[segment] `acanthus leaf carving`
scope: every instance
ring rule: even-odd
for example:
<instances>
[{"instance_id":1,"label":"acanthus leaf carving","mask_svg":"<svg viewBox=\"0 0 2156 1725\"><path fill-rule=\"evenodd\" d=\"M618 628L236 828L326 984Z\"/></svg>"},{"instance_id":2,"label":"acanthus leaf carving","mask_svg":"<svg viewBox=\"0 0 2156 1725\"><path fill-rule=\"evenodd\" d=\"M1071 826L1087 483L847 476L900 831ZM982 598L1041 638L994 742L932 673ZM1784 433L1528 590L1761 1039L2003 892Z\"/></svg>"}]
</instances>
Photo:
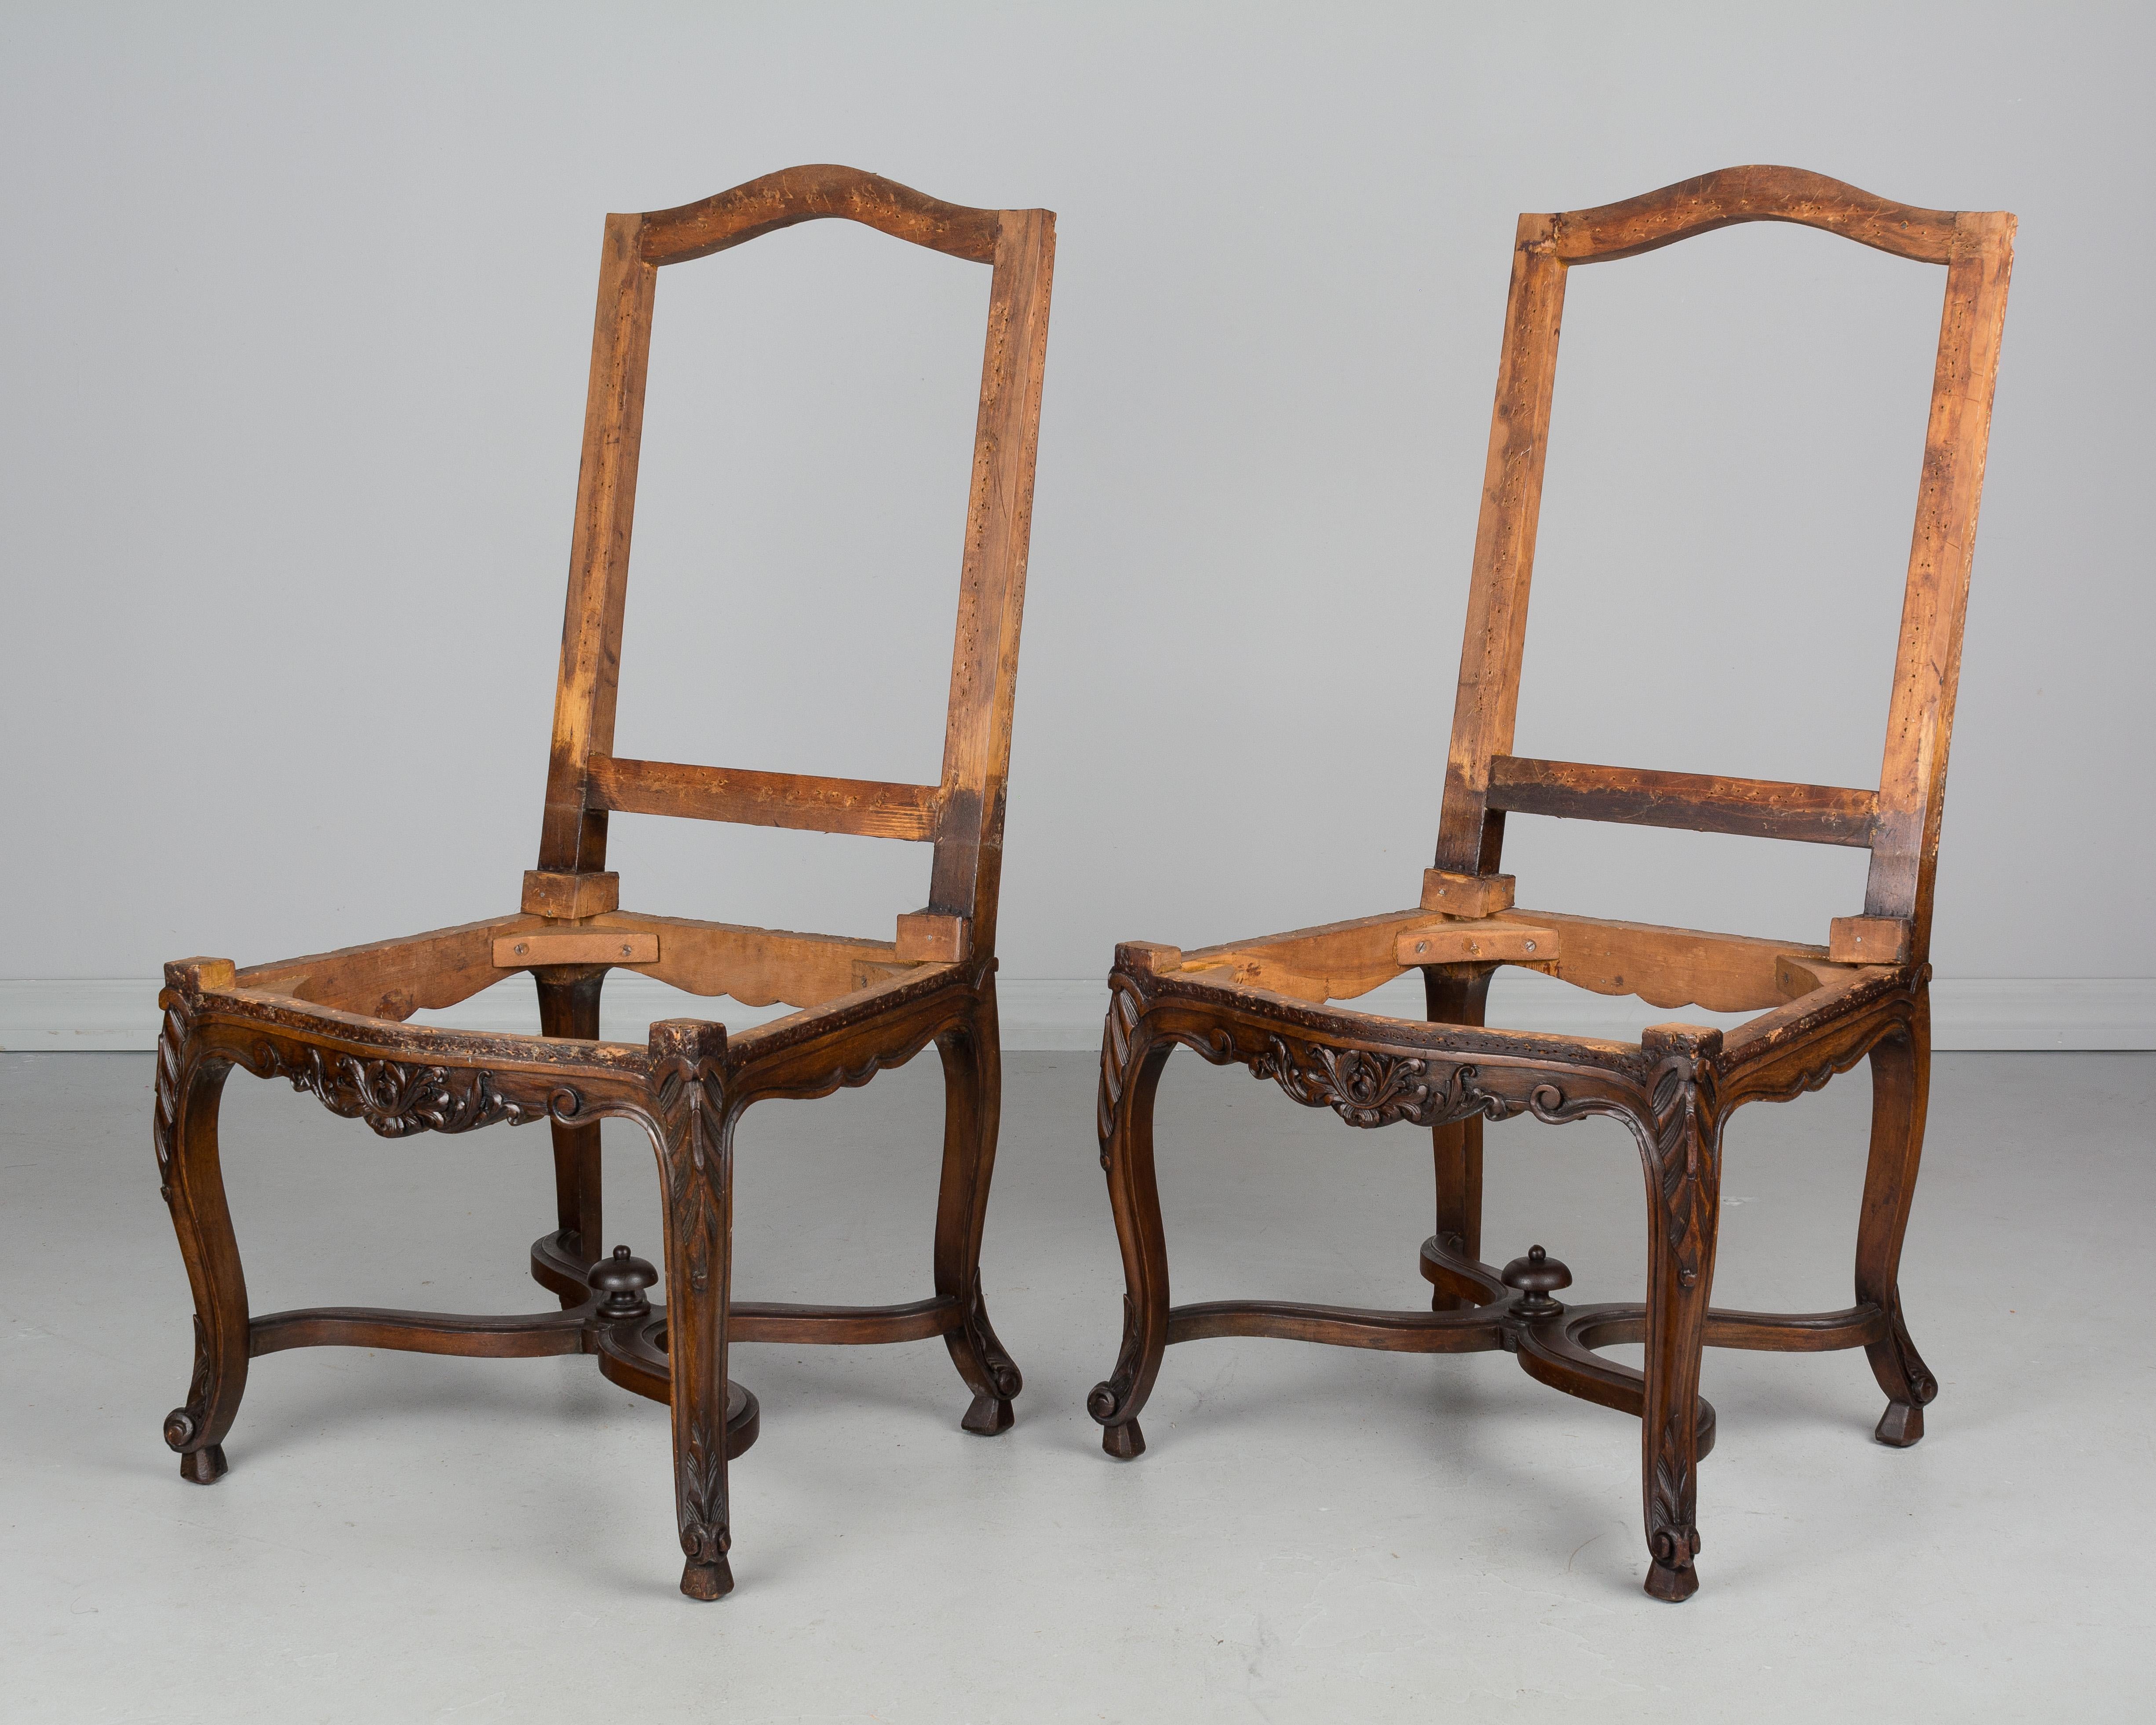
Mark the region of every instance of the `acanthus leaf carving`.
<instances>
[{"instance_id":1,"label":"acanthus leaf carving","mask_svg":"<svg viewBox=\"0 0 2156 1725\"><path fill-rule=\"evenodd\" d=\"M685 1557L696 1564L713 1564L724 1560L731 1545L723 1440L715 1443L700 1430L690 1435L682 1458L680 1539Z\"/></svg>"},{"instance_id":2,"label":"acanthus leaf carving","mask_svg":"<svg viewBox=\"0 0 2156 1725\"><path fill-rule=\"evenodd\" d=\"M1715 1069L1711 1062L1681 1054L1666 1059L1650 1078L1649 1101L1655 1177L1663 1207L1666 1235L1680 1286L1689 1291L1698 1281L1716 1223L1711 1209L1717 1198L1720 1122L1717 1115Z\"/></svg>"},{"instance_id":3,"label":"acanthus leaf carving","mask_svg":"<svg viewBox=\"0 0 2156 1725\"><path fill-rule=\"evenodd\" d=\"M285 1076L296 1091L315 1094L334 1114L362 1120L380 1136L397 1137L426 1131L457 1133L503 1122L519 1125L545 1118L572 1119L582 1111L582 1099L572 1087L557 1086L543 1106L511 1098L491 1071L341 1055L327 1057L321 1048L307 1046L295 1058L267 1041L258 1045L254 1068L265 1076Z\"/></svg>"},{"instance_id":4,"label":"acanthus leaf carving","mask_svg":"<svg viewBox=\"0 0 2156 1725\"><path fill-rule=\"evenodd\" d=\"M182 1054L189 1022L182 999L177 999L165 1009L157 1052L153 1124L153 1142L158 1173L160 1197L170 1206L174 1199L170 1185L177 1146Z\"/></svg>"},{"instance_id":5,"label":"acanthus leaf carving","mask_svg":"<svg viewBox=\"0 0 2156 1725\"><path fill-rule=\"evenodd\" d=\"M1370 1128L1404 1120L1423 1121L1432 1101L1427 1060L1358 1049L1335 1049L1319 1044L1292 1045L1277 1034L1249 1062L1254 1078L1272 1078L1290 1097L1307 1106L1329 1106L1350 1125Z\"/></svg>"},{"instance_id":6,"label":"acanthus leaf carving","mask_svg":"<svg viewBox=\"0 0 2156 1725\"><path fill-rule=\"evenodd\" d=\"M1096 1098L1096 1122L1102 1170L1110 1167L1111 1147L1118 1109L1127 1083L1137 1047L1135 1034L1140 1009L1135 993L1128 987L1111 984L1111 1001L1104 1024L1100 1077Z\"/></svg>"},{"instance_id":7,"label":"acanthus leaf carving","mask_svg":"<svg viewBox=\"0 0 2156 1725\"><path fill-rule=\"evenodd\" d=\"M701 1026L669 1024L655 1028L647 1092L651 1124L663 1163L669 1266L682 1279L670 1302L670 1354L675 1434L677 1513L683 1552L694 1565L722 1563L730 1543L724 1431L727 1397L722 1355L711 1346L726 1298L726 1200L732 1122L722 1056L696 1039Z\"/></svg>"},{"instance_id":8,"label":"acanthus leaf carving","mask_svg":"<svg viewBox=\"0 0 2156 1725\"><path fill-rule=\"evenodd\" d=\"M1672 1571L1689 1570L1702 1546L1696 1522L1696 1471L1679 1411L1672 1410L1662 1430L1653 1468L1648 1519L1649 1548L1656 1560Z\"/></svg>"}]
</instances>

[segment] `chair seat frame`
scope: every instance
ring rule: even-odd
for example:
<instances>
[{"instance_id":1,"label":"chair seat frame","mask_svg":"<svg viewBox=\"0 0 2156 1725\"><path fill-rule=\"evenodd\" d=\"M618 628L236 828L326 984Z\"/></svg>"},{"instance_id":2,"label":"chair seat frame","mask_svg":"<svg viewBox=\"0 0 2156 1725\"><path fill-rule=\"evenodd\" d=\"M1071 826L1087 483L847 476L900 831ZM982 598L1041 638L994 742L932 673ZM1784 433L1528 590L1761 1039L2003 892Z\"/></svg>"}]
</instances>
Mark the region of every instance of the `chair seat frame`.
<instances>
[{"instance_id":1,"label":"chair seat frame","mask_svg":"<svg viewBox=\"0 0 2156 1725\"><path fill-rule=\"evenodd\" d=\"M491 1358L591 1353L609 1380L670 1407L684 1594L713 1600L732 1589L726 1464L757 1437L758 1404L726 1375L732 1343L863 1344L942 1337L973 1399L961 1425L984 1436L1009 1430L1023 1378L988 1322L978 1264L1001 1106L994 946L1010 732L1054 252L1053 214L956 207L857 169L817 166L783 171L677 210L608 217L540 868L528 873L519 911L453 928L249 968L200 957L166 966L154 1129L158 1169L195 1297L195 1364L187 1398L164 1426L187 1481L216 1481L254 1356L327 1344ZM800 222L837 217L993 269L942 783L921 787L619 760L611 754L630 531L655 272ZM223 1086L234 1068L290 1083L385 1137L547 1122L553 1145L558 1223L532 1245L530 1270L562 1309L504 1317L336 1307L252 1315L221 1172L217 1125ZM942 1059L947 1109L929 1298L864 1308L732 1299L732 1146L743 1113L762 1100L824 1096L911 1060L932 1043ZM624 911L604 854L609 815L658 814L918 840L935 846L927 906L901 916L894 941L807 934ZM644 1296L658 1272L621 1248L605 1258L598 1132L607 1118L634 1123L654 1147L664 1212L665 1304ZM734 1036L716 1020L654 1022L643 1046L600 1040L600 988L614 968L650 975L690 993L800 1009ZM450 1007L519 971L536 980L542 1034L506 1036L408 1024L414 1011Z\"/></svg>"},{"instance_id":2,"label":"chair seat frame","mask_svg":"<svg viewBox=\"0 0 2156 1725\"><path fill-rule=\"evenodd\" d=\"M1191 952L1142 942L1117 947L1102 1050L1097 1129L1127 1285L1123 1342L1113 1370L1088 1399L1109 1455L1130 1461L1146 1448L1138 1420L1171 1343L1224 1336L1271 1337L1413 1353L1507 1350L1541 1383L1640 1418L1648 1593L1680 1601L1697 1589L1697 1465L1714 1442L1714 1411L1698 1393L1704 1347L1812 1352L1862 1347L1889 1403L1874 1435L1897 1448L1917 1443L1938 1385L1909 1338L1898 1269L1922 1143L1930 1057L1928 947L1939 824L1966 596L2015 228L2011 215L1919 210L1793 168L1726 169L1610 207L1520 219L1437 853L1418 908ZM1948 270L1947 290L1881 781L1878 792L1527 760L1511 753L1564 273L1753 219L1800 223ZM1419 1255L1432 1309L1399 1312L1253 1299L1173 1307L1152 1140L1155 1091L1176 1047L1276 1083L1290 1098L1367 1129L1407 1122L1432 1130L1437 1225ZM1514 909L1512 878L1497 872L1507 811L1866 846L1873 853L1863 916L1835 919L1824 946ZM1793 1099L1868 1060L1874 1102L1851 1307L1819 1313L1760 1313L1712 1307L1723 1129L1745 1103ZM1607 1116L1628 1127L1641 1155L1649 1220L1645 1302L1567 1306L1550 1296L1570 1275L1539 1248L1501 1269L1481 1260L1482 1126L1523 1116L1553 1124ZM1507 963L1656 1006L1758 1014L1736 1029L1652 1024L1635 1044L1486 1028L1490 978ZM1427 1020L1404 1020L1338 1005L1414 969L1424 976ZM1597 1348L1643 1343L1645 1372L1601 1358Z\"/></svg>"}]
</instances>

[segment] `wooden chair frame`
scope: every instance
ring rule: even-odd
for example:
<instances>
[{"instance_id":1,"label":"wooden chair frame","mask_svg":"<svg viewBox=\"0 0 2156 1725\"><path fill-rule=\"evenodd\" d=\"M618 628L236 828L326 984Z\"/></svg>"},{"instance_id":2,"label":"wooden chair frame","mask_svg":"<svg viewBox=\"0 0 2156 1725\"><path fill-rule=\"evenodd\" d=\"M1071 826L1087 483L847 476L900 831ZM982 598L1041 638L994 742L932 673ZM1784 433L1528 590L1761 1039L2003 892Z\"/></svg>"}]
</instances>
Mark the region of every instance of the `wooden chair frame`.
<instances>
[{"instance_id":1,"label":"wooden chair frame","mask_svg":"<svg viewBox=\"0 0 2156 1725\"><path fill-rule=\"evenodd\" d=\"M1402 1352L1512 1351L1530 1375L1561 1390L1640 1416L1648 1593L1676 1601L1697 1589L1697 1463L1712 1445L1713 1410L1697 1394L1703 1345L1807 1352L1862 1346L1890 1402L1876 1435L1893 1446L1917 1442L1937 1385L1909 1340L1897 1267L1922 1144L1929 1063L1928 947L1938 845L1964 609L2015 229L2012 215L1914 209L1805 172L1757 167L1728 169L1595 210L1520 217L1435 860L1416 909L1191 952L1141 942L1117 947L1103 1047L1097 1128L1129 1288L1120 1358L1088 1403L1111 1457L1134 1458L1145 1446L1137 1421L1169 1344L1219 1335L1270 1336ZM1946 269L1945 300L1881 781L1876 792L1523 759L1511 753L1563 292L1571 267L1628 257L1735 223L1793 221ZM1430 1312L1393 1312L1252 1300L1172 1307L1151 1141L1154 1091L1177 1045L1276 1082L1292 1099L1367 1128L1406 1120L1433 1130L1437 1222L1419 1263L1435 1291ZM1625 822L1867 847L1871 859L1863 915L1836 919L1821 946L1513 910L1513 880L1497 872L1507 813ZM1811 1315L1711 1309L1722 1127L1737 1107L1815 1090L1869 1056L1874 1115L1850 1308ZM1643 1159L1649 1214L1646 1303L1566 1306L1552 1297L1570 1275L1539 1248L1500 1270L1481 1261L1482 1124L1523 1114L1551 1122L1610 1115L1631 1128ZM1484 1028L1490 976L1507 963L1656 1006L1760 1013L1731 1033L1677 1023L1651 1025L1632 1044ZM1336 1007L1413 968L1426 981L1427 1023ZM1645 1342L1645 1373L1601 1359L1597 1347Z\"/></svg>"},{"instance_id":2,"label":"wooden chair frame","mask_svg":"<svg viewBox=\"0 0 2156 1725\"><path fill-rule=\"evenodd\" d=\"M732 1343L868 1343L942 1337L973 1399L963 1425L983 1435L1008 1430L1022 1378L988 1324L978 1265L1000 1110L994 946L1008 764L1054 251L1051 212L958 208L855 169L815 166L781 172L681 208L607 218L540 865L526 876L520 914L245 970L210 957L167 966L154 1122L157 1164L195 1296L196 1364L187 1397L164 1428L186 1480L214 1481L253 1357L295 1347L336 1344L488 1357L591 1353L616 1384L671 1406L684 1593L711 1600L732 1589L726 1462L754 1440L757 1404L726 1375ZM657 270L817 218L839 218L993 270L941 784L894 784L623 760L613 755L615 698L650 326ZM509 1318L335 1307L251 1316L219 1168L216 1125L222 1086L233 1066L291 1083L385 1136L548 1120L555 1153L559 1223L532 1247L531 1274L560 1297L561 1312ZM948 1104L929 1299L867 1309L732 1301L732 1146L741 1115L758 1100L823 1096L911 1059L932 1041L942 1057ZM622 911L604 852L612 812L664 814L923 841L934 846L927 906L901 917L893 942L788 932ZM657 1272L622 1247L603 1260L598 1122L633 1121L652 1141L663 1186L666 1307L643 1296ZM611 968L654 976L690 993L803 1009L739 1035L695 1019L654 1023L643 1047L598 1040L600 986ZM405 1024L415 1009L449 1007L518 970L536 978L543 1034L511 1037Z\"/></svg>"}]
</instances>

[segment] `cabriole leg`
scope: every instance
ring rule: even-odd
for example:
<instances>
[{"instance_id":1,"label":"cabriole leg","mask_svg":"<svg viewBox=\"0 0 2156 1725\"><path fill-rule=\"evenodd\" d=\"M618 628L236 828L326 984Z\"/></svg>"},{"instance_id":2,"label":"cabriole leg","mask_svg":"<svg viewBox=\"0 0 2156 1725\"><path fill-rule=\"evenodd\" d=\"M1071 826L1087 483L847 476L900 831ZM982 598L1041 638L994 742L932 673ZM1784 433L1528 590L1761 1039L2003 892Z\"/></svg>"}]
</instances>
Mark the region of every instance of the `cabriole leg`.
<instances>
[{"instance_id":1,"label":"cabriole leg","mask_svg":"<svg viewBox=\"0 0 2156 1725\"><path fill-rule=\"evenodd\" d=\"M218 1132L219 1105L230 1062L198 1055L190 1045L187 999L168 988L157 1056L154 1133L161 1181L190 1281L195 1306L193 1366L186 1401L167 1416L163 1430L167 1445L179 1453L181 1477L198 1484L213 1483L227 1471L222 1441L237 1414L248 1375L249 1314L243 1272L222 1178Z\"/></svg>"},{"instance_id":2,"label":"cabriole leg","mask_svg":"<svg viewBox=\"0 0 2156 1725\"><path fill-rule=\"evenodd\" d=\"M1149 1396L1166 1350L1169 1296L1167 1258L1154 1169L1152 1118L1157 1088L1172 1045L1147 1041L1133 994L1118 988L1111 1001L1105 1035L1097 1122L1106 1174L1127 1278L1122 1343L1111 1377L1092 1389L1087 1409L1103 1427L1103 1450L1113 1458L1130 1461L1143 1452L1145 1444L1137 1415Z\"/></svg>"},{"instance_id":3,"label":"cabriole leg","mask_svg":"<svg viewBox=\"0 0 2156 1725\"><path fill-rule=\"evenodd\" d=\"M1651 1116L1645 1126L1650 1225L1642 1450L1645 1532L1651 1561L1645 1589L1656 1598L1678 1603L1697 1592L1698 1417L1701 1366L1717 1236L1721 1126L1710 1062L1720 1046L1718 1031L1659 1026L1646 1032L1642 1045L1664 1056L1650 1080Z\"/></svg>"},{"instance_id":4,"label":"cabriole leg","mask_svg":"<svg viewBox=\"0 0 2156 1725\"><path fill-rule=\"evenodd\" d=\"M730 1295L732 1149L734 1122L725 1091L725 1026L699 1020L654 1023L650 1032L649 1107L657 1132L665 1209L668 1346L679 1529L685 1560L680 1586L685 1595L706 1601L720 1599L733 1587L726 1470L727 1319Z\"/></svg>"},{"instance_id":5,"label":"cabriole leg","mask_svg":"<svg viewBox=\"0 0 2156 1725\"><path fill-rule=\"evenodd\" d=\"M952 1359L974 1397L961 1427L977 1435L994 1435L1009 1429L1014 1421L1011 1402L1020 1392L1024 1380L988 1322L981 1286L979 1257L999 1124L1000 1057L998 1022L992 977L985 980L979 1007L969 1023L937 1039L947 1086L946 1132L934 1245L935 1286L939 1296L957 1296L964 1313L963 1327L944 1336Z\"/></svg>"},{"instance_id":6,"label":"cabriole leg","mask_svg":"<svg viewBox=\"0 0 2156 1725\"><path fill-rule=\"evenodd\" d=\"M581 1125L551 1121L557 1199L557 1241L565 1255L586 1268L604 1255L600 1124L595 1120ZM547 972L534 971L542 1035L595 1040L600 1034L600 993L606 973L603 967L561 968ZM582 1296L562 1290L558 1296L564 1310L580 1305Z\"/></svg>"},{"instance_id":7,"label":"cabriole leg","mask_svg":"<svg viewBox=\"0 0 2156 1725\"><path fill-rule=\"evenodd\" d=\"M1874 1433L1879 1442L1900 1448L1915 1444L1924 1434L1922 1408L1936 1397L1938 1384L1914 1348L1906 1325L1898 1286L1898 1266L1920 1160L1926 1122L1930 1053L1928 990L1921 991L1907 1034L1881 1043L1871 1053L1874 1114L1856 1256L1855 1294L1859 1302L1877 1302L1887 1317L1887 1334L1866 1348L1876 1378L1890 1399Z\"/></svg>"}]
</instances>

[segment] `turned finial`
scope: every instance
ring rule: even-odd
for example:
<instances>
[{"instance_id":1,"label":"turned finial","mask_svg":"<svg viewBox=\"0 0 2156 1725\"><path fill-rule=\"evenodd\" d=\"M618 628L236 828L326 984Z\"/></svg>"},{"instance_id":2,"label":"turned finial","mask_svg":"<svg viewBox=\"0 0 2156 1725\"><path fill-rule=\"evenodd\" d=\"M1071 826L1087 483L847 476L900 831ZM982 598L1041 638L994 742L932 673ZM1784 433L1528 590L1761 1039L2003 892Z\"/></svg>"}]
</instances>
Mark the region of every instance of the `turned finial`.
<instances>
[{"instance_id":1,"label":"turned finial","mask_svg":"<svg viewBox=\"0 0 2156 1725\"><path fill-rule=\"evenodd\" d=\"M1563 1305L1550 1295L1569 1286L1573 1278L1567 1265L1548 1255L1541 1244L1532 1245L1526 1256L1511 1260L1500 1274L1502 1282L1518 1291L1510 1310L1517 1316L1531 1319L1550 1317L1563 1312Z\"/></svg>"},{"instance_id":2,"label":"turned finial","mask_svg":"<svg viewBox=\"0 0 2156 1725\"><path fill-rule=\"evenodd\" d=\"M642 1291L658 1281L658 1271L650 1262L632 1255L628 1245L618 1245L611 1256L592 1266L587 1275L588 1286L603 1296L597 1314L605 1319L629 1319L649 1314L651 1304Z\"/></svg>"}]
</instances>

